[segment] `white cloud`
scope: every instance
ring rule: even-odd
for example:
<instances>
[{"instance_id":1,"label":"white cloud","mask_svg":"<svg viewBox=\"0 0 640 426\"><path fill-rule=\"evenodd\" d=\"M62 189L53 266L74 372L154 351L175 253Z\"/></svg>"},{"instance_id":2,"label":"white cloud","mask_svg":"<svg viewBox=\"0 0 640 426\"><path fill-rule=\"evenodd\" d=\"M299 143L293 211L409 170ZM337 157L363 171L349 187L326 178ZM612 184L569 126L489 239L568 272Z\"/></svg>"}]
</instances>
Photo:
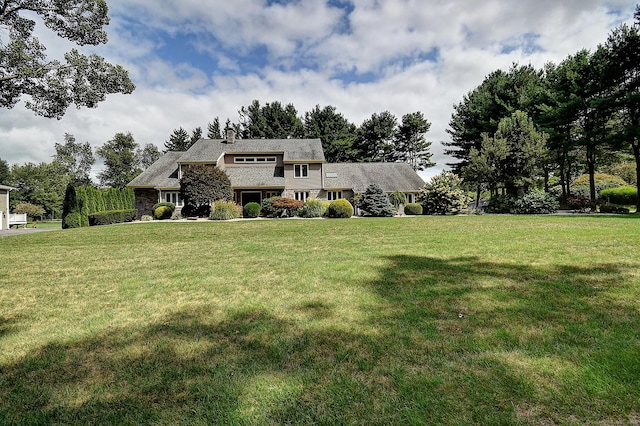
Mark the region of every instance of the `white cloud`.
<instances>
[{"instance_id":1,"label":"white cloud","mask_svg":"<svg viewBox=\"0 0 640 426\"><path fill-rule=\"evenodd\" d=\"M113 21L109 28L110 44L95 49L109 60L125 65L138 87L132 95L112 95L96 109L70 110L60 122L37 117L20 105L0 114L0 157L12 163L50 161L54 143L62 141L64 133L74 134L77 140L100 146L118 132L131 131L139 144L154 143L161 149L174 128L203 127L217 115L223 123L229 118L237 121L237 110L252 101L293 103L301 115L316 105L331 105L357 125L374 113L389 110L399 118L407 112L422 111L433 126L426 138L434 142L432 151L439 167L422 174L427 177L442 169L447 161L439 141L449 140L446 131L453 106L495 69L508 69L513 62L541 67L548 61L558 62L581 48L595 48L620 21L631 19L636 2L616 0L523 1L489 0L480 4L471 1L355 0L348 3L354 10L349 14L320 0L302 1L267 7L264 0L211 1L187 0L181 1L109 0ZM182 54L177 64L164 55L170 37L186 41L197 52L209 54L213 65L205 67ZM41 36L52 56L60 55L72 45L42 29ZM246 69L247 55L263 45L267 63L258 69ZM357 82L358 73L373 72L367 82ZM337 76L356 71L355 79L344 81ZM426 55L437 49L437 61ZM539 49L526 48L533 41ZM512 47L508 53L503 52L505 45Z\"/></svg>"}]
</instances>

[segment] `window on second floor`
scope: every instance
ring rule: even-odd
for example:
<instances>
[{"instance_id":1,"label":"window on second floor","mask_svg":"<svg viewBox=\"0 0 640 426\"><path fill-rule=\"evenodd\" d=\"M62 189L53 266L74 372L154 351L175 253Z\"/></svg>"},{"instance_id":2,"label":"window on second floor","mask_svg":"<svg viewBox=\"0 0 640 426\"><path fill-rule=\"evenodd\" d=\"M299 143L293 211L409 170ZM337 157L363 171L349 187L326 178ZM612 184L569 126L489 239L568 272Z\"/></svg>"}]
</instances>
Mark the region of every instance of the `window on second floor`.
<instances>
[{"instance_id":1,"label":"window on second floor","mask_svg":"<svg viewBox=\"0 0 640 426\"><path fill-rule=\"evenodd\" d=\"M308 164L294 164L294 177L297 178L307 178L308 176L309 168Z\"/></svg>"}]
</instances>

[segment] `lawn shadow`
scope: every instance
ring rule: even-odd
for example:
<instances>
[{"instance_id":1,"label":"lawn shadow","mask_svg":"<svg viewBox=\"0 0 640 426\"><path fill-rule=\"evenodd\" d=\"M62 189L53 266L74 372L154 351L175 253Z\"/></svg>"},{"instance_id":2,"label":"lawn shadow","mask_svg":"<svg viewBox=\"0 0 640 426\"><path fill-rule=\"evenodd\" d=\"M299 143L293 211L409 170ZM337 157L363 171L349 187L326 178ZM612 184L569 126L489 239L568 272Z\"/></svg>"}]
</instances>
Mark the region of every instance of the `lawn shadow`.
<instances>
[{"instance_id":1,"label":"lawn shadow","mask_svg":"<svg viewBox=\"0 0 640 426\"><path fill-rule=\"evenodd\" d=\"M470 403L466 408L470 417L463 420L478 423L494 422L482 415L499 407L508 411L511 405L514 417L510 420L538 423L610 421L617 422L636 418L640 396L637 385L640 374L640 315L633 289L637 287L640 264L594 263L587 268L573 265L539 265L490 262L477 257L444 258L412 256L392 256L380 279L372 287L395 307L387 319L389 323L412 324L412 350L421 350L424 363L437 363L450 374L443 378L439 388L442 394L456 395ZM419 380L422 374L407 373L406 384ZM448 354L446 361L437 355L438 349Z\"/></svg>"},{"instance_id":2,"label":"lawn shadow","mask_svg":"<svg viewBox=\"0 0 640 426\"><path fill-rule=\"evenodd\" d=\"M638 404L640 314L609 294L629 285L632 265L595 264L588 269L567 265L545 267L487 262L474 257L448 259L414 256L393 256L379 273L379 278L360 289L378 295L378 310L368 312L365 327L346 324L310 328L303 321L281 318L264 307L232 311L222 320L212 319L212 306L203 305L186 311L178 311L146 326L113 328L77 341L49 344L0 369L0 424L476 424L551 423L603 421L624 422ZM334 301L315 299L290 307L320 321L333 318Z\"/></svg>"}]
</instances>

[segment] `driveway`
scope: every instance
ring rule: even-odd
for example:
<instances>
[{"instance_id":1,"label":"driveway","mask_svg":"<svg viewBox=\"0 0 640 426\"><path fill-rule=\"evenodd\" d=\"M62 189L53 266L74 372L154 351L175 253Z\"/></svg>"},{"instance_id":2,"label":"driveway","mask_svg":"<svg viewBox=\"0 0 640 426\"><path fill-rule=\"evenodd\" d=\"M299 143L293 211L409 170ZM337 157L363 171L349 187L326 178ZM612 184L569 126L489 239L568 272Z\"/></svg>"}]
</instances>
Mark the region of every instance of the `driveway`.
<instances>
[{"instance_id":1,"label":"driveway","mask_svg":"<svg viewBox=\"0 0 640 426\"><path fill-rule=\"evenodd\" d=\"M21 228L17 228L19 229L0 230L0 237L10 236L17 235L23 235L35 233L40 232L55 231L60 229L54 228L29 228L25 229Z\"/></svg>"}]
</instances>

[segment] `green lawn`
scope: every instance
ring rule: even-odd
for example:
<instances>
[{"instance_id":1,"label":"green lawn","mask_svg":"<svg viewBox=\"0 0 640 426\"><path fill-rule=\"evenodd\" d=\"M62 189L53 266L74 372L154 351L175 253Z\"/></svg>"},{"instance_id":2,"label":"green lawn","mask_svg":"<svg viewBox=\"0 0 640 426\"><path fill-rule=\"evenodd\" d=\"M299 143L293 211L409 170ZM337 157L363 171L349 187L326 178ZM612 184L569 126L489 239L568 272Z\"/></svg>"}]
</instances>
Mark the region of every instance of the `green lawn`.
<instances>
[{"instance_id":1,"label":"green lawn","mask_svg":"<svg viewBox=\"0 0 640 426\"><path fill-rule=\"evenodd\" d=\"M225 424L250 425L279 424L624 424L640 422L640 217L538 217L490 216L428 217L380 219L140 223L13 236L0 239L0 424Z\"/></svg>"}]
</instances>

